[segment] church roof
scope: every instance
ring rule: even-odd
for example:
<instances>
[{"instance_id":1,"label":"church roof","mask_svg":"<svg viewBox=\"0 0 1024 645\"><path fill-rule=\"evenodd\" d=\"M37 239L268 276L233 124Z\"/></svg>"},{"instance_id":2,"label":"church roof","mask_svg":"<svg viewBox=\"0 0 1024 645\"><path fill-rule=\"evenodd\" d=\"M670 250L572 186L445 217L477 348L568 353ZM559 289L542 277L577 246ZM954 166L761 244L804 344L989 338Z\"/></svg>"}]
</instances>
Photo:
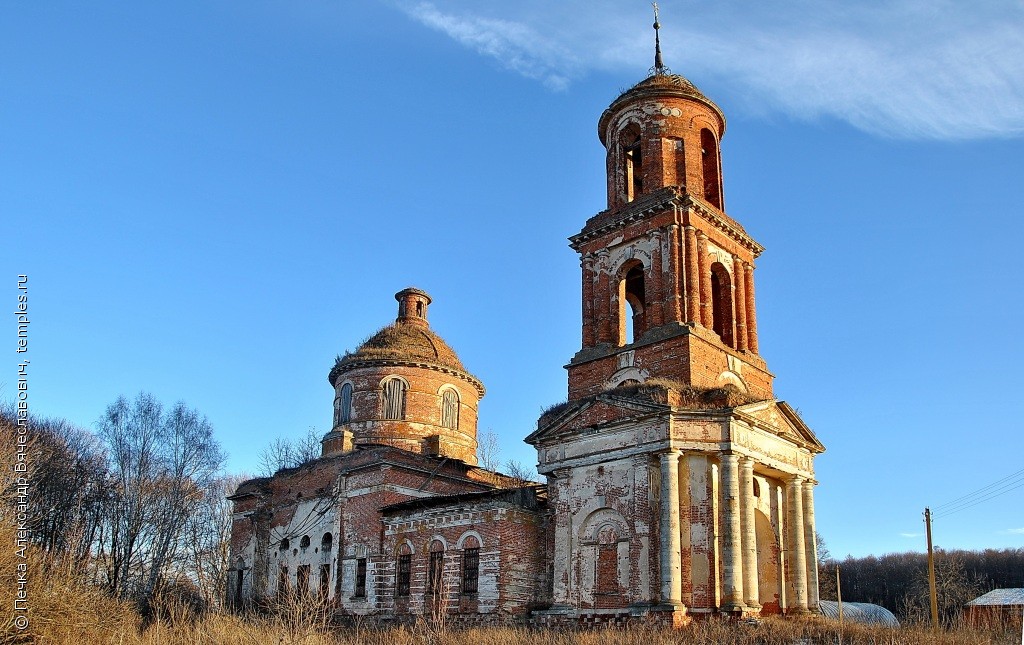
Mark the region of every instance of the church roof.
<instances>
[{"instance_id":1,"label":"church roof","mask_svg":"<svg viewBox=\"0 0 1024 645\"><path fill-rule=\"evenodd\" d=\"M618 110L626 104L649 98L668 97L686 98L703 103L713 110L721 120L723 134L726 122L724 114L718 106L704 94L690 81L682 75L666 73L655 73L637 83L619 95L604 112L599 121L598 130L602 143L606 144L604 135L608 121Z\"/></svg>"},{"instance_id":2,"label":"church roof","mask_svg":"<svg viewBox=\"0 0 1024 645\"><path fill-rule=\"evenodd\" d=\"M356 350L346 353L338 359L332 374L343 371L345 367L358 363L373 361L395 361L428 363L464 372L466 371L455 351L439 336L428 328L421 325L399 321L382 328L359 346Z\"/></svg>"}]
</instances>

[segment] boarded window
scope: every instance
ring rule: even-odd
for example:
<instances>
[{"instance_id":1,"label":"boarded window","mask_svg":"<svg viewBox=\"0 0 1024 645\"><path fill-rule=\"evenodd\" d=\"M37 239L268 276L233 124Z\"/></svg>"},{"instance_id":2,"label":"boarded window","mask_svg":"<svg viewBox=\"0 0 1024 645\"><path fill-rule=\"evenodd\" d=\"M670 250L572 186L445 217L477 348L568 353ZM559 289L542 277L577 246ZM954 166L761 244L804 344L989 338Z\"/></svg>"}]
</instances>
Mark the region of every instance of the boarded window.
<instances>
[{"instance_id":1,"label":"boarded window","mask_svg":"<svg viewBox=\"0 0 1024 645\"><path fill-rule=\"evenodd\" d=\"M335 402L335 419L334 426L350 423L352 415L352 387L350 383L345 383L341 388Z\"/></svg>"},{"instance_id":2,"label":"boarded window","mask_svg":"<svg viewBox=\"0 0 1024 645\"><path fill-rule=\"evenodd\" d=\"M398 596L407 596L410 594L411 572L411 554L403 554L398 557L397 566L397 575L396 590Z\"/></svg>"},{"instance_id":3,"label":"boarded window","mask_svg":"<svg viewBox=\"0 0 1024 645\"><path fill-rule=\"evenodd\" d=\"M297 569L296 589L298 595L302 596L306 595L310 588L310 565L299 565Z\"/></svg>"},{"instance_id":4,"label":"boarded window","mask_svg":"<svg viewBox=\"0 0 1024 645\"><path fill-rule=\"evenodd\" d=\"M331 566L329 563L320 565L319 594L321 598L326 599L329 595L331 571Z\"/></svg>"},{"instance_id":5,"label":"boarded window","mask_svg":"<svg viewBox=\"0 0 1024 645\"><path fill-rule=\"evenodd\" d=\"M382 385L382 411L384 419L393 420L400 420L405 418L406 396L407 384L402 380L397 378L393 378L385 381Z\"/></svg>"},{"instance_id":6,"label":"boarded window","mask_svg":"<svg viewBox=\"0 0 1024 645\"><path fill-rule=\"evenodd\" d=\"M474 594L478 592L479 569L479 547L464 548L462 559L462 593L467 594Z\"/></svg>"},{"instance_id":7,"label":"boarded window","mask_svg":"<svg viewBox=\"0 0 1024 645\"><path fill-rule=\"evenodd\" d=\"M443 394L442 401L442 411L441 418L443 427L457 430L459 423L459 398L457 392L452 389L446 389Z\"/></svg>"},{"instance_id":8,"label":"boarded window","mask_svg":"<svg viewBox=\"0 0 1024 645\"><path fill-rule=\"evenodd\" d=\"M359 558L356 562L356 574L354 594L355 597L366 597L367 564L366 558Z\"/></svg>"}]
</instances>

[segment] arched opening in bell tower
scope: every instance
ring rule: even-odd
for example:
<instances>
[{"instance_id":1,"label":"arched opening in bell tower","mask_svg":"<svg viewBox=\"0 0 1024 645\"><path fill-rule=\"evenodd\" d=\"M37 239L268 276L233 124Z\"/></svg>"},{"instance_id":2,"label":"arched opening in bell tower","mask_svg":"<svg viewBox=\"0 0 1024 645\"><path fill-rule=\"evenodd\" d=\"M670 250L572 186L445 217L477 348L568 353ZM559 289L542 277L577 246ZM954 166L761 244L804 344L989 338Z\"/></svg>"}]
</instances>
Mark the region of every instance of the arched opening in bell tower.
<instances>
[{"instance_id":1,"label":"arched opening in bell tower","mask_svg":"<svg viewBox=\"0 0 1024 645\"><path fill-rule=\"evenodd\" d=\"M639 196L643 187L643 169L641 149L641 131L639 125L634 123L629 125L622 131L620 140L622 148L623 171L625 187L626 202L631 202Z\"/></svg>"},{"instance_id":2,"label":"arched opening in bell tower","mask_svg":"<svg viewBox=\"0 0 1024 645\"><path fill-rule=\"evenodd\" d=\"M635 260L622 268L618 292L619 297L618 309L619 329L617 345L621 346L627 344L635 342L646 331L645 316L645 290L643 264L639 261Z\"/></svg>"},{"instance_id":3,"label":"arched opening in bell tower","mask_svg":"<svg viewBox=\"0 0 1024 645\"><path fill-rule=\"evenodd\" d=\"M715 262L711 266L712 329L727 346L734 347L732 289L731 277L727 269L720 262Z\"/></svg>"},{"instance_id":4,"label":"arched opening in bell tower","mask_svg":"<svg viewBox=\"0 0 1024 645\"><path fill-rule=\"evenodd\" d=\"M701 141L703 184L703 198L717 208L721 209L722 207L718 144L714 135L709 129L705 128L701 130Z\"/></svg>"}]
</instances>

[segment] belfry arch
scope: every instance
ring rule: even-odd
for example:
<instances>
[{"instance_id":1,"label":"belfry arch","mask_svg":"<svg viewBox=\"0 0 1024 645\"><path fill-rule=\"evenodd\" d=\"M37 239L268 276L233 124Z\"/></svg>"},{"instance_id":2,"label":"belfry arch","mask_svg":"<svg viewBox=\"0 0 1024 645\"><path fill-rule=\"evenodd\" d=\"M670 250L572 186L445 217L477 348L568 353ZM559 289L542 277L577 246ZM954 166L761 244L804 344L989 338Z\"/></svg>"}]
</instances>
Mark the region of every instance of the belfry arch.
<instances>
[{"instance_id":1,"label":"belfry arch","mask_svg":"<svg viewBox=\"0 0 1024 645\"><path fill-rule=\"evenodd\" d=\"M634 259L625 263L619 272L618 287L618 322L617 345L621 346L636 342L646 330L646 290L644 264L639 260Z\"/></svg>"}]
</instances>

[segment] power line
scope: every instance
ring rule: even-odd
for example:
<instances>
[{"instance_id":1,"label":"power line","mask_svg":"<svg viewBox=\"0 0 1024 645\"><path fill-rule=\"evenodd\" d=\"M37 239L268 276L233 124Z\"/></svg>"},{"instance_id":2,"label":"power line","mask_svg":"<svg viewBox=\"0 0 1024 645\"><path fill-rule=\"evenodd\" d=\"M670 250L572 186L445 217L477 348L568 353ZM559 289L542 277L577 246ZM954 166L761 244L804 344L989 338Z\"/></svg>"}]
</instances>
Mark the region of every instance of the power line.
<instances>
[{"instance_id":1,"label":"power line","mask_svg":"<svg viewBox=\"0 0 1024 645\"><path fill-rule=\"evenodd\" d=\"M942 505L943 510L935 517L944 517L972 507L995 498L1024 486L1024 471L1020 471L995 482L974 492Z\"/></svg>"},{"instance_id":2,"label":"power line","mask_svg":"<svg viewBox=\"0 0 1024 645\"><path fill-rule=\"evenodd\" d=\"M965 495L945 503L941 505L935 506L935 510L939 510L949 506L957 505L957 503L961 501L982 493L1008 480L1024 475L1024 468L995 482Z\"/></svg>"}]
</instances>

